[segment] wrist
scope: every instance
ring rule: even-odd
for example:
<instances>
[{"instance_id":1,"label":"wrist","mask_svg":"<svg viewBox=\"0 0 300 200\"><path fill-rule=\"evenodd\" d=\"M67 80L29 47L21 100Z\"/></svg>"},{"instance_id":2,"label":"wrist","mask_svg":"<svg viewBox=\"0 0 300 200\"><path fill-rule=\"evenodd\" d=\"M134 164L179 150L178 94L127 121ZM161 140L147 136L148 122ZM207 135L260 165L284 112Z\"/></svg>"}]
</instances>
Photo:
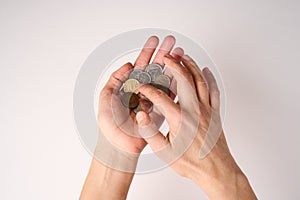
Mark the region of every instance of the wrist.
<instances>
[{"instance_id":1,"label":"wrist","mask_svg":"<svg viewBox=\"0 0 300 200\"><path fill-rule=\"evenodd\" d=\"M103 176L100 179L101 181L99 189L102 197L104 198L102 199L126 199L127 193L133 177L135 173L132 173L122 172L102 165L101 175Z\"/></svg>"},{"instance_id":2,"label":"wrist","mask_svg":"<svg viewBox=\"0 0 300 200\"><path fill-rule=\"evenodd\" d=\"M100 162L104 165L118 171L124 172L133 173L135 172L138 160L140 153L131 153L123 150L114 145L113 145L101 134L99 134L99 136L97 144L94 153L94 158Z\"/></svg>"},{"instance_id":3,"label":"wrist","mask_svg":"<svg viewBox=\"0 0 300 200\"><path fill-rule=\"evenodd\" d=\"M243 191L246 188L250 187L249 183L246 176L241 172L236 172L238 173L233 173L225 178L222 178L216 179L214 184L211 185L215 188L209 190L207 194L211 200L216 200L220 199L225 200L232 200L245 199L243 195L242 196Z\"/></svg>"},{"instance_id":4,"label":"wrist","mask_svg":"<svg viewBox=\"0 0 300 200\"><path fill-rule=\"evenodd\" d=\"M105 199L112 199L125 200L132 180L134 173L128 173L119 171L106 166L101 163L95 159L93 159L89 173L82 191L80 198L80 200L84 200Z\"/></svg>"},{"instance_id":5,"label":"wrist","mask_svg":"<svg viewBox=\"0 0 300 200\"><path fill-rule=\"evenodd\" d=\"M253 191L247 178L243 172L238 168L238 169L226 174L220 175L211 176L206 179L201 179L206 183L203 183L203 181L193 180L197 184L202 188L209 198L211 200L238 200L242 199L249 200L257 200L257 199Z\"/></svg>"}]
</instances>

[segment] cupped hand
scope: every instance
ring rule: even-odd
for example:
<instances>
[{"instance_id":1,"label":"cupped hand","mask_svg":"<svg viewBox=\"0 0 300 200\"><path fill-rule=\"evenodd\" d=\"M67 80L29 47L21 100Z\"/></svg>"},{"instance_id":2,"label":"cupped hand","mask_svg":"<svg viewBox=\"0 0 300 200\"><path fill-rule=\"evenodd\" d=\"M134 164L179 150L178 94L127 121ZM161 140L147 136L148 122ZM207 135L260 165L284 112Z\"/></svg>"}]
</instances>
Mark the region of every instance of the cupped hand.
<instances>
[{"instance_id":1,"label":"cupped hand","mask_svg":"<svg viewBox=\"0 0 300 200\"><path fill-rule=\"evenodd\" d=\"M130 73L133 69L145 69L146 65L148 65L158 45L159 41L156 36L151 36L146 42L135 62L134 65L127 63L112 74L107 83L101 92L99 99L98 122L99 127L101 131L109 141L113 145L123 151L130 153L140 153L147 144L144 139L139 136L137 129L138 128L135 119L135 114L121 104L120 97L120 89L124 81L127 80ZM163 65L163 59L165 55L170 53L171 51L173 56L179 61L184 51L180 48L176 48L172 51L172 50L175 44L175 38L172 36L167 36L162 43L153 59L153 63ZM153 115L157 122L162 122L161 114L154 110L152 115Z\"/></svg>"}]
</instances>

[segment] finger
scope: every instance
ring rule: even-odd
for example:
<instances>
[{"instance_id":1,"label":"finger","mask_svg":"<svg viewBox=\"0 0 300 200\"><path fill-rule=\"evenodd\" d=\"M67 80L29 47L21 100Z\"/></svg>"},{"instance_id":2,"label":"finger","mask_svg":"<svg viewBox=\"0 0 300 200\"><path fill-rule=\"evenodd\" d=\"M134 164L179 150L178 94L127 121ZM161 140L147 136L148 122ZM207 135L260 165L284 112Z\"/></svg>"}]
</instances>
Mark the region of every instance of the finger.
<instances>
[{"instance_id":1,"label":"finger","mask_svg":"<svg viewBox=\"0 0 300 200\"><path fill-rule=\"evenodd\" d=\"M129 74L133 68L132 64L130 63L126 63L120 68L114 72L113 72L108 81L104 87L102 91L103 93L107 93L112 92L110 93L116 92L119 90L125 80L128 78Z\"/></svg>"},{"instance_id":2,"label":"finger","mask_svg":"<svg viewBox=\"0 0 300 200\"><path fill-rule=\"evenodd\" d=\"M177 92L178 98L180 103L183 107L191 109L191 106L197 106L193 104L198 102L198 98L196 92L193 78L190 72L183 66L176 59L169 55L166 55L164 59L164 64L165 62L166 67L170 69L177 83Z\"/></svg>"},{"instance_id":3,"label":"finger","mask_svg":"<svg viewBox=\"0 0 300 200\"><path fill-rule=\"evenodd\" d=\"M168 76L171 80L171 84L170 87L169 87L172 92L171 91L170 97L174 100L176 96L177 92L177 87L176 89L177 85L176 80L173 76L173 75L170 70L169 68L165 68L165 70L164 74ZM180 61L182 57L184 54L184 50L182 48L178 47L173 50L171 55L177 60Z\"/></svg>"},{"instance_id":4,"label":"finger","mask_svg":"<svg viewBox=\"0 0 300 200\"><path fill-rule=\"evenodd\" d=\"M140 134L150 146L153 151L156 152L157 152L169 144L169 142L165 136L158 130L153 134L150 136L146 134L147 129L151 123L151 121L150 116L146 113L142 111L141 111L137 113L136 118L138 125L138 126L142 128L140 132L139 132Z\"/></svg>"},{"instance_id":5,"label":"finger","mask_svg":"<svg viewBox=\"0 0 300 200\"><path fill-rule=\"evenodd\" d=\"M156 54L154 60L153 58L153 63L157 63L157 64L161 65L165 64L163 63L163 59L165 55L170 53L175 44L176 40L174 36L168 35L170 36L165 37L165 38L162 43L160 47L159 48L158 52Z\"/></svg>"},{"instance_id":6,"label":"finger","mask_svg":"<svg viewBox=\"0 0 300 200\"><path fill-rule=\"evenodd\" d=\"M173 125L176 125L176 119L174 119L174 116L180 116L180 107L174 103L172 99L165 93L163 91L156 88L150 85L144 85L138 88L138 90L144 95L153 103L156 108L161 109L160 112L163 113L170 127L170 128L175 126Z\"/></svg>"},{"instance_id":7,"label":"finger","mask_svg":"<svg viewBox=\"0 0 300 200\"><path fill-rule=\"evenodd\" d=\"M108 81L102 90L100 94L99 103L99 105L107 105L105 106L99 106L99 113L106 113L109 115L113 114L114 112L121 113L124 115L120 115L115 115L120 117L116 119L121 123L125 120L124 117L127 118L127 116L123 114L124 113L128 113L129 109L127 109L123 106L121 104L120 98L118 94L124 80L125 81L126 80L129 74L133 67L131 63L127 63L117 70L117 71L113 72Z\"/></svg>"},{"instance_id":8,"label":"finger","mask_svg":"<svg viewBox=\"0 0 300 200\"><path fill-rule=\"evenodd\" d=\"M183 66L181 64L178 60L171 56L172 55L167 54L166 56L165 54L164 61L163 59L165 65L167 66L175 78L179 78L178 75L179 75L184 78L185 78L187 82L193 83L193 78L190 72ZM174 73L175 72L177 73Z\"/></svg>"},{"instance_id":9,"label":"finger","mask_svg":"<svg viewBox=\"0 0 300 200\"><path fill-rule=\"evenodd\" d=\"M184 55L184 51L181 47L177 47L172 51L171 55L177 60L180 61L183 55Z\"/></svg>"},{"instance_id":10,"label":"finger","mask_svg":"<svg viewBox=\"0 0 300 200\"><path fill-rule=\"evenodd\" d=\"M150 61L152 56L158 45L159 41L158 37L154 36L151 36L146 42L144 46L136 60L134 66L138 69L144 69L144 68Z\"/></svg>"},{"instance_id":11,"label":"finger","mask_svg":"<svg viewBox=\"0 0 300 200\"><path fill-rule=\"evenodd\" d=\"M210 104L211 105L213 110L219 111L220 107L220 91L219 91L217 83L215 78L210 70L206 67L203 70L203 74L207 82L209 90Z\"/></svg>"},{"instance_id":12,"label":"finger","mask_svg":"<svg viewBox=\"0 0 300 200\"><path fill-rule=\"evenodd\" d=\"M203 77L201 70L199 68L192 58L187 55L184 55L182 58L182 62L185 67L190 71L193 77L195 84L197 92L197 94L201 103L202 103L206 106L209 106L209 96L207 84L204 78Z\"/></svg>"},{"instance_id":13,"label":"finger","mask_svg":"<svg viewBox=\"0 0 300 200\"><path fill-rule=\"evenodd\" d=\"M111 93L116 92L120 89L124 81L128 78L129 74L131 71L133 67L131 63L126 63L126 64L119 68L119 69L112 73L106 84L102 90L103 93L107 93L110 91Z\"/></svg>"}]
</instances>

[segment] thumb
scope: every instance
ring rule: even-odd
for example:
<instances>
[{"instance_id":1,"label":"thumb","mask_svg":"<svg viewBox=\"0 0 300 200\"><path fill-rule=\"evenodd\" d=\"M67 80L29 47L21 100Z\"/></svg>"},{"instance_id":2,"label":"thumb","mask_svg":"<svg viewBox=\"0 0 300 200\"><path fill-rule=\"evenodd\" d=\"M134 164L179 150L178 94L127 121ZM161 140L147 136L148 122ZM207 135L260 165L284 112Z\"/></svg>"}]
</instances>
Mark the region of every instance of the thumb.
<instances>
[{"instance_id":1,"label":"thumb","mask_svg":"<svg viewBox=\"0 0 300 200\"><path fill-rule=\"evenodd\" d=\"M151 120L149 114L143 111L139 111L136 115L136 119L139 127L144 127L148 126L151 122Z\"/></svg>"},{"instance_id":2,"label":"thumb","mask_svg":"<svg viewBox=\"0 0 300 200\"><path fill-rule=\"evenodd\" d=\"M139 130L138 128L139 133L150 146L153 151L156 152L167 146L169 143L168 139L161 133L155 124L151 119L148 113L147 113L143 111L139 111L136 115L136 119L138 124Z\"/></svg>"}]
</instances>

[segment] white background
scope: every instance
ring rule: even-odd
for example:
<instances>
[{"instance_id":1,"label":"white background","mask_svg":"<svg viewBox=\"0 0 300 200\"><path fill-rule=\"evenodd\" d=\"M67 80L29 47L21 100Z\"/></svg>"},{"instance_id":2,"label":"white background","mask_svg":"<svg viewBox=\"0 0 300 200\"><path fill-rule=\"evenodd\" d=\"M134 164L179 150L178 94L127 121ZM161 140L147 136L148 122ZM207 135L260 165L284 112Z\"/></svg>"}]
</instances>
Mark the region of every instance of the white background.
<instances>
[{"instance_id":1,"label":"white background","mask_svg":"<svg viewBox=\"0 0 300 200\"><path fill-rule=\"evenodd\" d=\"M187 36L205 47L219 68L224 82L227 98L225 128L228 141L233 154L250 181L260 199L280 200L285 199L300 199L299 187L300 175L299 143L300 85L299 77L300 29L300 5L299 1L196 1L119 1L22 1L0 0L0 50L1 124L0 155L2 159L0 177L0 199L28 199L32 200L77 199L89 167L91 158L82 146L74 128L72 110L72 96L75 80L81 65L93 49L106 40L122 32L145 27L154 27L174 30ZM205 195L191 182L180 177L171 170L167 169L153 174L135 176L128 196L128 200L179 199L206 199Z\"/></svg>"}]
</instances>

